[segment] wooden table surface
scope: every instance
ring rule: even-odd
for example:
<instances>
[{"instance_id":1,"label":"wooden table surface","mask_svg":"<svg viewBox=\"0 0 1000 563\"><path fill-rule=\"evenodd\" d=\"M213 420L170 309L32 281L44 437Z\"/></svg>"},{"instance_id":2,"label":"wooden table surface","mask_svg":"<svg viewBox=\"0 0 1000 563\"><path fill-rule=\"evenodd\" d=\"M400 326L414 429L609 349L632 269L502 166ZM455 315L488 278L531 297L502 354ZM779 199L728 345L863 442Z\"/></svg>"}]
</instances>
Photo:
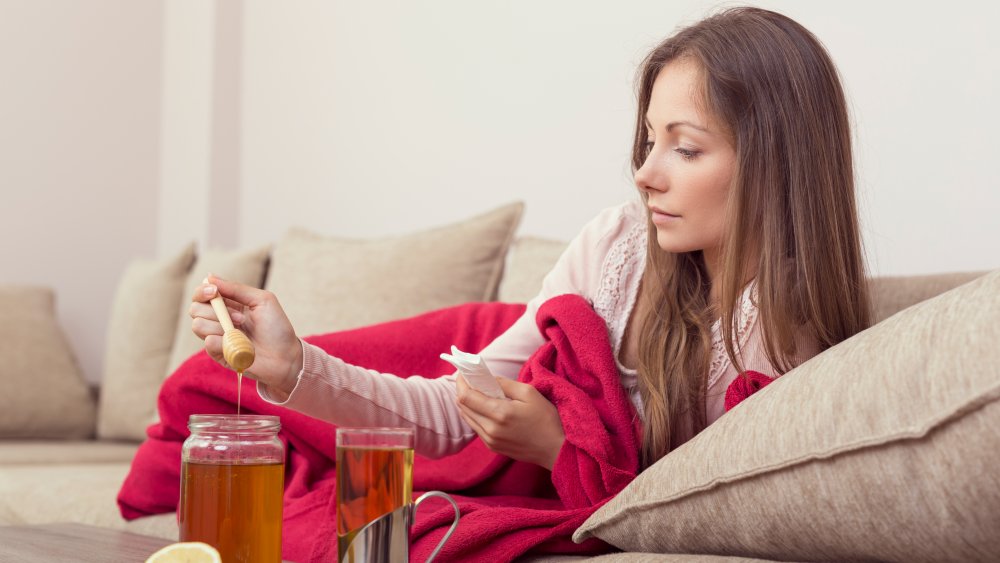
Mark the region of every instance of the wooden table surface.
<instances>
[{"instance_id":1,"label":"wooden table surface","mask_svg":"<svg viewBox=\"0 0 1000 563\"><path fill-rule=\"evenodd\" d=\"M74 523L57 523L55 524L8 526L0 526L0 563L143 563L151 554L174 541L112 529Z\"/></svg>"},{"instance_id":2,"label":"wooden table surface","mask_svg":"<svg viewBox=\"0 0 1000 563\"><path fill-rule=\"evenodd\" d=\"M173 542L169 540L106 528L73 523L12 526L0 526L0 563L29 562L62 563L142 563L157 550Z\"/></svg>"}]
</instances>

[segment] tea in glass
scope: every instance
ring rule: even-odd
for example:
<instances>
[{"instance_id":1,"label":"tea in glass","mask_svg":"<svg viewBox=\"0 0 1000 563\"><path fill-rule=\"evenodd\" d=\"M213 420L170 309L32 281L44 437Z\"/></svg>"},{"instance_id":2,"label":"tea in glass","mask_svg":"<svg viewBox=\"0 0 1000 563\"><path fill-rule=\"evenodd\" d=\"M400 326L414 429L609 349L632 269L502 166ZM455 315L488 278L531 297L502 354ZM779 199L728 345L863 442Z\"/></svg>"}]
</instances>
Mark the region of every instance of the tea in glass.
<instances>
[{"instance_id":1,"label":"tea in glass","mask_svg":"<svg viewBox=\"0 0 1000 563\"><path fill-rule=\"evenodd\" d=\"M336 464L337 472L337 503L338 561L354 561L350 544L359 531L371 522L412 502L412 479L414 456L414 434L412 428L338 428L337 433Z\"/></svg>"}]
</instances>

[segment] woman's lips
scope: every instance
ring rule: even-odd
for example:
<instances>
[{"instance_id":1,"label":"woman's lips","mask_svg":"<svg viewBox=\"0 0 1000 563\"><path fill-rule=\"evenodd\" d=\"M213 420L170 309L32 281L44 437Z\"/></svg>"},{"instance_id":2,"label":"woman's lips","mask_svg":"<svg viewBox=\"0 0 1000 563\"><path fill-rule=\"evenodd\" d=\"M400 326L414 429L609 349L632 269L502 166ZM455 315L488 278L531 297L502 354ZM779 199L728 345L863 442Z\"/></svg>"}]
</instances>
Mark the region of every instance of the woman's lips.
<instances>
[{"instance_id":1,"label":"woman's lips","mask_svg":"<svg viewBox=\"0 0 1000 563\"><path fill-rule=\"evenodd\" d=\"M680 215L674 215L663 211L656 208L651 208L651 215L652 221L656 224L664 224L672 222L680 219Z\"/></svg>"}]
</instances>

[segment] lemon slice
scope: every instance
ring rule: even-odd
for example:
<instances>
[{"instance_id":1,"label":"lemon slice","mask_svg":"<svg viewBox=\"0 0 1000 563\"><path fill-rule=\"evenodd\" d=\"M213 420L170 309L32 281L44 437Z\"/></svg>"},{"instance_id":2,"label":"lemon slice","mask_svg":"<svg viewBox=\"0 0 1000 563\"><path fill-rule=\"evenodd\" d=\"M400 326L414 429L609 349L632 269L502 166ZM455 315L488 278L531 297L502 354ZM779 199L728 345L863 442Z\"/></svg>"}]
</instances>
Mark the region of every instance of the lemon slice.
<instances>
[{"instance_id":1,"label":"lemon slice","mask_svg":"<svg viewBox=\"0 0 1000 563\"><path fill-rule=\"evenodd\" d=\"M169 545L161 549L150 556L145 563L221 563L221 558L219 553L214 547L202 542L182 542Z\"/></svg>"}]
</instances>

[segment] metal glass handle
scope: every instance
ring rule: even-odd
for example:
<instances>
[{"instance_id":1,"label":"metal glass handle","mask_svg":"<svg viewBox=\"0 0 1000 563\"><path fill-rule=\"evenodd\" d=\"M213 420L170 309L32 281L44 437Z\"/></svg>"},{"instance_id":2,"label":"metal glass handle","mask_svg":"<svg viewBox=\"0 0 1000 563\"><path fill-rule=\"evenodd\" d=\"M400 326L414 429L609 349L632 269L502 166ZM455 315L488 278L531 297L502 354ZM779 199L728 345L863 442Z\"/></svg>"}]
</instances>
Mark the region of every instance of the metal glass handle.
<instances>
[{"instance_id":1,"label":"metal glass handle","mask_svg":"<svg viewBox=\"0 0 1000 563\"><path fill-rule=\"evenodd\" d=\"M460 517L460 511L456 503L448 494L438 491L430 491L420 496L415 502L413 508L413 514L415 515L417 509L422 502L428 498L433 497L438 497L448 501L453 506L455 513L455 517L452 525L434 550L429 556L426 563L431 563L443 547L446 542L450 537L458 525Z\"/></svg>"}]
</instances>

